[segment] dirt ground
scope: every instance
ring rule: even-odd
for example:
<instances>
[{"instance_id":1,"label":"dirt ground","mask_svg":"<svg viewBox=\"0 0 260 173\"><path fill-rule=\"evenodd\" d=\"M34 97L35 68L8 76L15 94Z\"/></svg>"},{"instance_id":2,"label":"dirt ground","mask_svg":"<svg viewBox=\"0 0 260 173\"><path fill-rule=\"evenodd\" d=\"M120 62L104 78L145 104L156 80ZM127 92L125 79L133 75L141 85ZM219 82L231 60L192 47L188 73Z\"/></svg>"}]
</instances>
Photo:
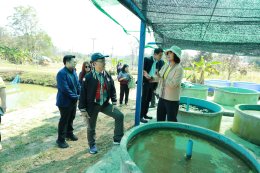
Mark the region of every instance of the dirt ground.
<instances>
[{"instance_id":1,"label":"dirt ground","mask_svg":"<svg viewBox=\"0 0 260 173\"><path fill-rule=\"evenodd\" d=\"M2 145L3 149L0 152L0 173L14 173L30 172L35 173L39 172L58 173L62 173L66 172L73 173L83 172L90 166L97 162L106 152L112 148L112 140L114 128L114 120L100 112L97 122L97 145L99 149L99 153L95 155L89 155L87 148L88 148L86 136L86 125L83 119L79 114L78 110L74 123L75 134L79 137L79 140L75 142L71 141L68 142L70 147L66 149L61 149L57 147L55 141L57 137L57 126L59 118L59 112L55 104L55 94L51 99L38 103L31 107L19 110L6 114L2 119L1 131L2 135ZM134 123L134 111L135 102L134 100L130 100L128 106L118 107L125 114L125 128L126 130L132 127ZM134 97L136 92L131 90L130 99ZM117 83L117 90L119 95L119 89Z\"/></svg>"}]
</instances>

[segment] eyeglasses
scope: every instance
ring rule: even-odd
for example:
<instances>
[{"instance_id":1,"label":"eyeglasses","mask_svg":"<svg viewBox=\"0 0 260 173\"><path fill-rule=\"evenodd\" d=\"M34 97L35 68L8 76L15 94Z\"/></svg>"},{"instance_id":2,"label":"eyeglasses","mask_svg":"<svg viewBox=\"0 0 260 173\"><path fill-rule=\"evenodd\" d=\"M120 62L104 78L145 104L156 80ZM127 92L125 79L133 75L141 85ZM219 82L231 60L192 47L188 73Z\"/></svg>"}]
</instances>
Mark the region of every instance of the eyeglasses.
<instances>
[{"instance_id":1,"label":"eyeglasses","mask_svg":"<svg viewBox=\"0 0 260 173\"><path fill-rule=\"evenodd\" d=\"M91 68L91 66L85 66L85 68Z\"/></svg>"}]
</instances>

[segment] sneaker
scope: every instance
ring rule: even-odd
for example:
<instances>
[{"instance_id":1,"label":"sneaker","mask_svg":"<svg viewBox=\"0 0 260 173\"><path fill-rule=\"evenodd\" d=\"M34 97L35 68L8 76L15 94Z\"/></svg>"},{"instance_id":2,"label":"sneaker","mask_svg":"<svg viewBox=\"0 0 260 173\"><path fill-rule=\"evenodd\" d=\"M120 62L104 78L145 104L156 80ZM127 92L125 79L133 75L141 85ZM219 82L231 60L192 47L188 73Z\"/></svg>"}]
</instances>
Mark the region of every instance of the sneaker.
<instances>
[{"instance_id":1,"label":"sneaker","mask_svg":"<svg viewBox=\"0 0 260 173\"><path fill-rule=\"evenodd\" d=\"M65 142L67 141L62 141L56 140L56 142L59 148L68 148L70 146Z\"/></svg>"},{"instance_id":2,"label":"sneaker","mask_svg":"<svg viewBox=\"0 0 260 173\"><path fill-rule=\"evenodd\" d=\"M70 136L69 134L66 138L72 141L77 141L78 139L78 137L76 135L72 134Z\"/></svg>"},{"instance_id":3,"label":"sneaker","mask_svg":"<svg viewBox=\"0 0 260 173\"><path fill-rule=\"evenodd\" d=\"M155 105L150 105L149 108L155 108Z\"/></svg>"},{"instance_id":4,"label":"sneaker","mask_svg":"<svg viewBox=\"0 0 260 173\"><path fill-rule=\"evenodd\" d=\"M120 145L120 141L114 140L113 143L115 145Z\"/></svg>"},{"instance_id":5,"label":"sneaker","mask_svg":"<svg viewBox=\"0 0 260 173\"><path fill-rule=\"evenodd\" d=\"M93 145L93 146L89 148L89 153L92 154L96 154L98 151L96 145Z\"/></svg>"}]
</instances>

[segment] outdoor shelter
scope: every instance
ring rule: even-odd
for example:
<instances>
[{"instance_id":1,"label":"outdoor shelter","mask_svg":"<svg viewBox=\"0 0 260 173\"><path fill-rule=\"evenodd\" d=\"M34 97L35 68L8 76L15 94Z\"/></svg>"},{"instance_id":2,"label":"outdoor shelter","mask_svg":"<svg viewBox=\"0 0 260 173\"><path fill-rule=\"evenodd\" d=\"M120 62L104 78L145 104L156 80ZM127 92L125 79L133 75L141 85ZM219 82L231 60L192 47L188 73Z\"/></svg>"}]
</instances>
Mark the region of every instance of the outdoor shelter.
<instances>
[{"instance_id":1,"label":"outdoor shelter","mask_svg":"<svg viewBox=\"0 0 260 173\"><path fill-rule=\"evenodd\" d=\"M139 120L141 104L140 102L142 89L143 59L145 43L145 33L148 26L153 32L157 44L163 48L168 48L174 45L176 45L183 49L189 49L220 53L253 56L260 56L260 0L117 0L111 0L110 4L120 3L133 13L141 20L139 57L138 64L138 84L137 91L136 114L136 119L135 124L139 125ZM109 2L101 0L91 0L97 7L97 3L101 7Z\"/></svg>"}]
</instances>

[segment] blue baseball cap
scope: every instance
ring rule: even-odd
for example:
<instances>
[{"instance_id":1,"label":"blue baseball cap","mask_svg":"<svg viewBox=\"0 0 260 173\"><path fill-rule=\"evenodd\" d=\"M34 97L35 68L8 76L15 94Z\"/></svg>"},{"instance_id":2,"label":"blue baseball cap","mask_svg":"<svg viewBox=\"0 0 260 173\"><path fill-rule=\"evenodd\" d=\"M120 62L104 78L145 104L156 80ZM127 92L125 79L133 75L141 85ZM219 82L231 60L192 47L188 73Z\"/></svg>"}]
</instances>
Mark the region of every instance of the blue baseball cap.
<instances>
[{"instance_id":1,"label":"blue baseball cap","mask_svg":"<svg viewBox=\"0 0 260 173\"><path fill-rule=\"evenodd\" d=\"M93 55L92 53L91 60L92 62L96 61L96 60L105 58L106 57L110 57L107 55L103 55L100 53L94 53Z\"/></svg>"}]
</instances>

